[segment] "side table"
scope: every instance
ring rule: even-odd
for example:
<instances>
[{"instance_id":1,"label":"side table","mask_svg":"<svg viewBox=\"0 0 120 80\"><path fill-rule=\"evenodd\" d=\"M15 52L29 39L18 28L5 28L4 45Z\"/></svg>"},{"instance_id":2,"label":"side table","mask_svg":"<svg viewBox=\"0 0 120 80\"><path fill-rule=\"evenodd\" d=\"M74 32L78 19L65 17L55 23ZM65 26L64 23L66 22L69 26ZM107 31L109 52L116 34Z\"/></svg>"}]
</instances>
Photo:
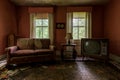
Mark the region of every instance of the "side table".
<instances>
[{"instance_id":1,"label":"side table","mask_svg":"<svg viewBox=\"0 0 120 80\"><path fill-rule=\"evenodd\" d=\"M72 49L74 50L70 50L68 51L72 53L72 57L75 61L77 54L77 53L75 49L76 44L61 44L61 59L64 60L64 54L66 50L67 52L66 47L71 46L69 47L74 47Z\"/></svg>"}]
</instances>

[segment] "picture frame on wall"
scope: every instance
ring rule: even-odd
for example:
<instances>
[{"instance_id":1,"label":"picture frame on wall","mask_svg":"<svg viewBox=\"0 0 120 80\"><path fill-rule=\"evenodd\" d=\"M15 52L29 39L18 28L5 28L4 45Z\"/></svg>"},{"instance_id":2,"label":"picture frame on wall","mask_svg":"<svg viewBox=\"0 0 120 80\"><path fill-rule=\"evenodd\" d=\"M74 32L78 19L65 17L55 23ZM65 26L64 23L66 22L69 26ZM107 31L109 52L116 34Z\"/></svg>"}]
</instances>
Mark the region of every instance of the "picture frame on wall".
<instances>
[{"instance_id":1,"label":"picture frame on wall","mask_svg":"<svg viewBox=\"0 0 120 80\"><path fill-rule=\"evenodd\" d=\"M65 27L65 23L56 23L56 29L64 29Z\"/></svg>"}]
</instances>

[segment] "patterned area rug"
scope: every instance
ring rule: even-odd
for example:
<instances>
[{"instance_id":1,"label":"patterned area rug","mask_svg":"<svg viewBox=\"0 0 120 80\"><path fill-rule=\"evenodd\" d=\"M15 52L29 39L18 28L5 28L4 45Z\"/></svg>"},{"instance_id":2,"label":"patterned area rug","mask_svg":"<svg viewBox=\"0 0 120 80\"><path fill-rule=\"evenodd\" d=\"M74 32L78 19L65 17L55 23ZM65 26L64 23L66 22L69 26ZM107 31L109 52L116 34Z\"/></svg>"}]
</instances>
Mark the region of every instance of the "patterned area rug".
<instances>
[{"instance_id":1,"label":"patterned area rug","mask_svg":"<svg viewBox=\"0 0 120 80\"><path fill-rule=\"evenodd\" d=\"M107 64L101 62L93 61L87 61L83 62L79 61L75 62L67 61L63 61L65 62L57 62L54 64L39 64L41 63L31 64L23 65L11 67L12 68L8 69L4 67L4 68L0 70L0 80L120 80L120 72L114 69Z\"/></svg>"}]
</instances>

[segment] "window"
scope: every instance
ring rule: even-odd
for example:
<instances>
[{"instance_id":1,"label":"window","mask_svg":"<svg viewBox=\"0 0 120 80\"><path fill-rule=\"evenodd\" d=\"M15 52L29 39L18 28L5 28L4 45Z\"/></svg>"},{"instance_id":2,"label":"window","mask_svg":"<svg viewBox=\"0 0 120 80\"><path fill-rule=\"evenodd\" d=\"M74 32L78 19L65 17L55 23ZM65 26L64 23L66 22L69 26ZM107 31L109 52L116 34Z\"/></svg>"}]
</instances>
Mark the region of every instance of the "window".
<instances>
[{"instance_id":1,"label":"window","mask_svg":"<svg viewBox=\"0 0 120 80\"><path fill-rule=\"evenodd\" d=\"M31 13L30 16L30 38L37 38L46 39L50 39L52 45L53 41L53 31L54 33L53 28L53 17L52 13Z\"/></svg>"},{"instance_id":2,"label":"window","mask_svg":"<svg viewBox=\"0 0 120 80\"><path fill-rule=\"evenodd\" d=\"M49 38L49 28L48 23L49 25L48 19L35 19L35 35L36 33L35 37L38 38Z\"/></svg>"},{"instance_id":3,"label":"window","mask_svg":"<svg viewBox=\"0 0 120 80\"><path fill-rule=\"evenodd\" d=\"M49 38L49 20L48 13L34 13L36 14L31 14L32 18L32 24L31 37L34 38Z\"/></svg>"},{"instance_id":4,"label":"window","mask_svg":"<svg viewBox=\"0 0 120 80\"><path fill-rule=\"evenodd\" d=\"M90 37L91 33L91 31L90 24L91 26L90 21L91 21L90 18L90 13L86 12L71 12L73 13L68 13L67 16L67 33L72 33L73 37L74 40L78 40L82 38L89 37Z\"/></svg>"}]
</instances>

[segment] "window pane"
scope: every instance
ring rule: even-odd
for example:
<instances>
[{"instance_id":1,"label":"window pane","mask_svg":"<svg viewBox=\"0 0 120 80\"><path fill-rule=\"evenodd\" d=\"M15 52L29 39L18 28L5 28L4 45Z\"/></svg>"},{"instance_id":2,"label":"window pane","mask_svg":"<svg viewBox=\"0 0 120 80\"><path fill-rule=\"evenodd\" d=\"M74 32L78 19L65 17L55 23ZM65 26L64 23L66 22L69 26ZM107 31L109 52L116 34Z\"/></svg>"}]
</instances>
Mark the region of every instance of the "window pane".
<instances>
[{"instance_id":1,"label":"window pane","mask_svg":"<svg viewBox=\"0 0 120 80\"><path fill-rule=\"evenodd\" d=\"M35 22L35 26L42 26L42 19L36 19Z\"/></svg>"},{"instance_id":2,"label":"window pane","mask_svg":"<svg viewBox=\"0 0 120 80\"><path fill-rule=\"evenodd\" d=\"M48 26L48 19L43 19L43 26Z\"/></svg>"},{"instance_id":3,"label":"window pane","mask_svg":"<svg viewBox=\"0 0 120 80\"><path fill-rule=\"evenodd\" d=\"M49 38L49 31L48 27L36 27L36 38Z\"/></svg>"},{"instance_id":4,"label":"window pane","mask_svg":"<svg viewBox=\"0 0 120 80\"><path fill-rule=\"evenodd\" d=\"M85 27L86 29L86 12L73 12L73 33L72 31L73 35L73 39L78 39L85 38L86 31Z\"/></svg>"},{"instance_id":5,"label":"window pane","mask_svg":"<svg viewBox=\"0 0 120 80\"><path fill-rule=\"evenodd\" d=\"M84 38L85 38L85 27L79 27L79 39Z\"/></svg>"},{"instance_id":6,"label":"window pane","mask_svg":"<svg viewBox=\"0 0 120 80\"><path fill-rule=\"evenodd\" d=\"M73 19L73 26L78 26L79 24L79 23L78 19Z\"/></svg>"},{"instance_id":7,"label":"window pane","mask_svg":"<svg viewBox=\"0 0 120 80\"><path fill-rule=\"evenodd\" d=\"M74 27L79 26L85 26L85 19L76 18L76 20L74 17L73 22L73 26L76 26Z\"/></svg>"},{"instance_id":8,"label":"window pane","mask_svg":"<svg viewBox=\"0 0 120 80\"><path fill-rule=\"evenodd\" d=\"M42 28L40 27L36 27L36 38L42 38Z\"/></svg>"},{"instance_id":9,"label":"window pane","mask_svg":"<svg viewBox=\"0 0 120 80\"><path fill-rule=\"evenodd\" d=\"M36 38L49 38L49 32L48 23L48 19L37 19L35 20L36 34Z\"/></svg>"},{"instance_id":10,"label":"window pane","mask_svg":"<svg viewBox=\"0 0 120 80\"><path fill-rule=\"evenodd\" d=\"M48 19L36 19L35 22L35 26L48 26Z\"/></svg>"},{"instance_id":11,"label":"window pane","mask_svg":"<svg viewBox=\"0 0 120 80\"><path fill-rule=\"evenodd\" d=\"M80 19L78 20L79 26L85 26L85 19Z\"/></svg>"},{"instance_id":12,"label":"window pane","mask_svg":"<svg viewBox=\"0 0 120 80\"><path fill-rule=\"evenodd\" d=\"M49 38L49 31L48 27L43 27L43 38Z\"/></svg>"},{"instance_id":13,"label":"window pane","mask_svg":"<svg viewBox=\"0 0 120 80\"><path fill-rule=\"evenodd\" d=\"M73 27L73 39L78 39L78 27Z\"/></svg>"}]
</instances>

